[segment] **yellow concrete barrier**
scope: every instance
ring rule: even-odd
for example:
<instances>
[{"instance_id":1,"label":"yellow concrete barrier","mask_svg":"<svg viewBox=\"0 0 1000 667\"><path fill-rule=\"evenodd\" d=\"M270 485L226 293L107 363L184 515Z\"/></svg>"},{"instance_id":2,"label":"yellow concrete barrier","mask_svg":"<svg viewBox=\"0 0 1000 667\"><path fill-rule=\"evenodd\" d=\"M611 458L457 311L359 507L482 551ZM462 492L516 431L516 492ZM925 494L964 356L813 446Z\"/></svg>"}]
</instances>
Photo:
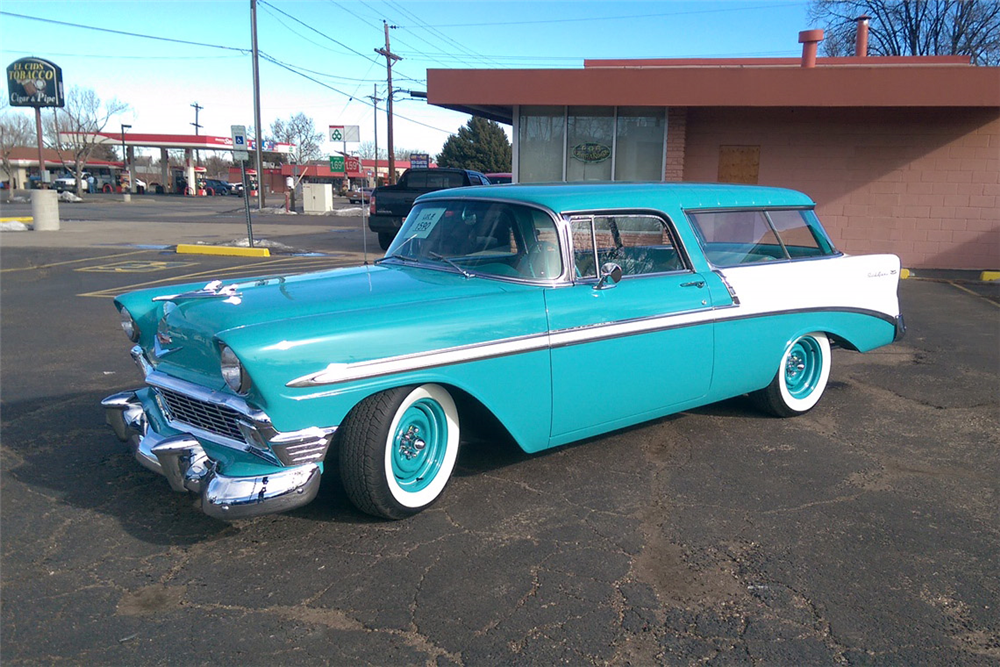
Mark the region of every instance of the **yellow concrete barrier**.
<instances>
[{"instance_id":1,"label":"yellow concrete barrier","mask_svg":"<svg viewBox=\"0 0 1000 667\"><path fill-rule=\"evenodd\" d=\"M21 216L19 217L0 217L0 222L14 222L29 223L33 222L33 216Z\"/></svg>"},{"instance_id":2,"label":"yellow concrete barrier","mask_svg":"<svg viewBox=\"0 0 1000 667\"><path fill-rule=\"evenodd\" d=\"M984 271L981 273L980 280L983 281L995 281L1000 280L1000 271Z\"/></svg>"},{"instance_id":3,"label":"yellow concrete barrier","mask_svg":"<svg viewBox=\"0 0 1000 667\"><path fill-rule=\"evenodd\" d=\"M249 248L222 246L213 246L190 244L178 244L175 251L179 254L198 254L211 255L234 256L261 257L270 257L270 253L268 248Z\"/></svg>"}]
</instances>

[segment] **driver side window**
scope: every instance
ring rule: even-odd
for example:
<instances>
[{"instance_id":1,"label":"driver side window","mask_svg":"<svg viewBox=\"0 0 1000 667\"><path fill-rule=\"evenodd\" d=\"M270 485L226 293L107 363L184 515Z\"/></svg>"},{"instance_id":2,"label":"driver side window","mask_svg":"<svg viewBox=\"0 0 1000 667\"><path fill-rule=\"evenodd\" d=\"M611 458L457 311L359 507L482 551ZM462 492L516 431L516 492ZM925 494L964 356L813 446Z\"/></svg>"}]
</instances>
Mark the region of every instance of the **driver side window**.
<instances>
[{"instance_id":1,"label":"driver side window","mask_svg":"<svg viewBox=\"0 0 1000 667\"><path fill-rule=\"evenodd\" d=\"M632 276L664 273L686 269L668 226L658 216L639 214L619 215L600 215L572 220L570 225L574 251L574 259L577 278L596 278L601 267L608 262L621 266L623 276Z\"/></svg>"}]
</instances>

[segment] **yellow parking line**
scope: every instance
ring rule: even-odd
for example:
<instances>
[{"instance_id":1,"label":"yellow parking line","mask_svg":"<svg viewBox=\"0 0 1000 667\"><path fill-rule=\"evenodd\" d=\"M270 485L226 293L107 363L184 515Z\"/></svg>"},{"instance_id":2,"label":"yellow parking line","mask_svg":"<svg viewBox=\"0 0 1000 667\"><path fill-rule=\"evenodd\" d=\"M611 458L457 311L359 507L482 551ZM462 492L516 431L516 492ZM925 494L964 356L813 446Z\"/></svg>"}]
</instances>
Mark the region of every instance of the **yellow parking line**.
<instances>
[{"instance_id":1,"label":"yellow parking line","mask_svg":"<svg viewBox=\"0 0 1000 667\"><path fill-rule=\"evenodd\" d=\"M32 270L41 269L71 264L127 256L152 252L149 250L140 250L136 251L95 257L91 257L47 264L34 266L13 268L0 269L0 272L8 272Z\"/></svg>"},{"instance_id":2,"label":"yellow parking line","mask_svg":"<svg viewBox=\"0 0 1000 667\"><path fill-rule=\"evenodd\" d=\"M276 267L291 269L311 270L327 268L338 268L327 264L318 264L314 262L319 258L310 258L280 257L257 263L209 270L118 287L86 293L76 294L81 297L113 298L119 294L169 283L181 283L191 281L206 277L215 278L236 273L242 278L263 275L261 268ZM251 269L255 273L247 273ZM286 266L291 263L295 266Z\"/></svg>"},{"instance_id":3,"label":"yellow parking line","mask_svg":"<svg viewBox=\"0 0 1000 667\"><path fill-rule=\"evenodd\" d=\"M949 284L969 294L979 298L996 307L1000 308L1000 304L988 298L952 281L948 281L948 285Z\"/></svg>"},{"instance_id":4,"label":"yellow parking line","mask_svg":"<svg viewBox=\"0 0 1000 667\"><path fill-rule=\"evenodd\" d=\"M0 217L0 223L5 222L16 222L29 223L33 222L33 216L16 216L14 217Z\"/></svg>"}]
</instances>

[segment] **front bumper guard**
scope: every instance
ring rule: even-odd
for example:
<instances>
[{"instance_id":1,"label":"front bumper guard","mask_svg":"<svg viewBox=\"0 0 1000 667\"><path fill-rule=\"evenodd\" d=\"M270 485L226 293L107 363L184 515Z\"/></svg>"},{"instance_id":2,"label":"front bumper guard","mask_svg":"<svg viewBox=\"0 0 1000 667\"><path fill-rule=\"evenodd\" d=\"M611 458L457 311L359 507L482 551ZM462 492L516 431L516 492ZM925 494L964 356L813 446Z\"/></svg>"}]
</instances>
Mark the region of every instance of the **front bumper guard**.
<instances>
[{"instance_id":1,"label":"front bumper guard","mask_svg":"<svg viewBox=\"0 0 1000 667\"><path fill-rule=\"evenodd\" d=\"M141 402L135 392L123 392L108 397L101 402L106 410L106 420L120 440L127 443L139 463L148 469L165 476L174 491L193 493L201 497L201 510L210 517L225 520L233 520L292 510L311 502L318 492L321 475L320 467L314 462L265 475L240 477L225 476L217 471L215 462L210 459L197 439L185 433L167 437L162 436L151 429Z\"/></svg>"}]
</instances>

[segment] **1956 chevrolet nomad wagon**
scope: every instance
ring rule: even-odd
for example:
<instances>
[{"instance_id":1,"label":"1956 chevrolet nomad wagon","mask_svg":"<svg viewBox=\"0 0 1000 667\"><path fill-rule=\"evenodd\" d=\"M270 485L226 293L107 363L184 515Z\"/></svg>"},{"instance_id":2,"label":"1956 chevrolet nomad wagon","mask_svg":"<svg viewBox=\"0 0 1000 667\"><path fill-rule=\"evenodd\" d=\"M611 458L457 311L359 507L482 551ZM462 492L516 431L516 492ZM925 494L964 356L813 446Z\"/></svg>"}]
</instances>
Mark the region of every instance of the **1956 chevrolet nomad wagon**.
<instances>
[{"instance_id":1,"label":"1956 chevrolet nomad wagon","mask_svg":"<svg viewBox=\"0 0 1000 667\"><path fill-rule=\"evenodd\" d=\"M109 423L144 466L165 476L174 490L195 492L209 516L231 519L289 510L314 499L325 463L335 456L350 500L366 513L397 519L417 513L440 497L455 467L462 425L470 411L488 410L526 452L534 452L748 392L763 410L788 418L815 407L829 380L832 344L863 352L890 343L904 333L897 297L900 261L893 255L847 257L835 249L814 214L814 203L802 193L765 187L649 184L559 184L478 187L436 192L420 198L384 258L373 266L148 290L126 294L115 301L146 386L104 399Z\"/></svg>"}]
</instances>

